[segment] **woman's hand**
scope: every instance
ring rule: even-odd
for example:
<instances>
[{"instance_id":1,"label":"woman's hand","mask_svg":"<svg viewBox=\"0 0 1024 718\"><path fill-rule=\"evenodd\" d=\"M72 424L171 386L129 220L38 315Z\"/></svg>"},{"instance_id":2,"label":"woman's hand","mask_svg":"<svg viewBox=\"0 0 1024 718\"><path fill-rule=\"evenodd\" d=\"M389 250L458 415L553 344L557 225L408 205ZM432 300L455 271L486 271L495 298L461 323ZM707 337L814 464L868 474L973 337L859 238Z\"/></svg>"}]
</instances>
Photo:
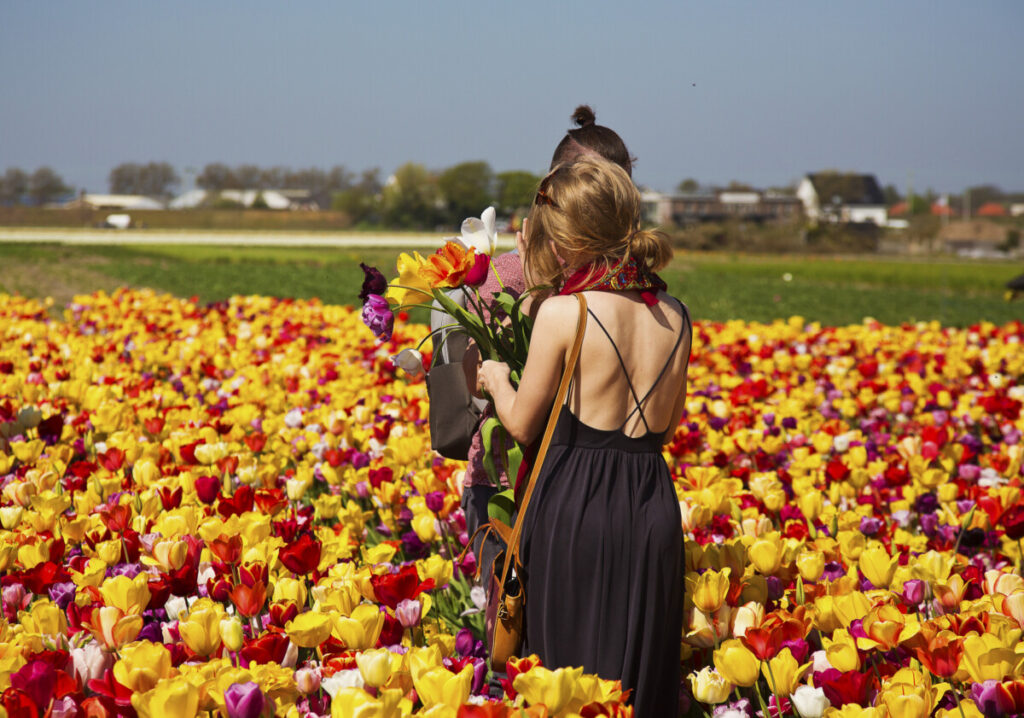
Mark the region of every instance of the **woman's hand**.
<instances>
[{"instance_id":1,"label":"woman's hand","mask_svg":"<svg viewBox=\"0 0 1024 718\"><path fill-rule=\"evenodd\" d=\"M477 371L477 386L480 391L485 391L493 397L502 389L511 386L510 379L510 368L506 363L490 360L485 360L479 367Z\"/></svg>"}]
</instances>

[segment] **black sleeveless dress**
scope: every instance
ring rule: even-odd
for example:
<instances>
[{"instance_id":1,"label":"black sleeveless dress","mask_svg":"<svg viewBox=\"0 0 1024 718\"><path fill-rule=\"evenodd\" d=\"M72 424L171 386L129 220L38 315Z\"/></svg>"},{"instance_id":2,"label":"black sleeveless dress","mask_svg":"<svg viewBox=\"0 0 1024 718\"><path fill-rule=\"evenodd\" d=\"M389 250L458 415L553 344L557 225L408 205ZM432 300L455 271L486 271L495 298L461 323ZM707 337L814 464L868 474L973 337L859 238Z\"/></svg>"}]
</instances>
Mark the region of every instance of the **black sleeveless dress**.
<instances>
[{"instance_id":1,"label":"black sleeveless dress","mask_svg":"<svg viewBox=\"0 0 1024 718\"><path fill-rule=\"evenodd\" d=\"M553 437L524 520L521 548L526 593L524 654L537 653L548 668L583 666L585 672L622 681L623 689L631 689L637 718L678 715L684 579L683 536L678 500L662 451L662 434L650 430L641 408L670 365L675 349L652 388L641 399L626 378L647 433L634 439L618 430L599 430L582 423L566 406L562 406ZM684 305L684 320L676 350L691 323ZM591 315L611 341L607 331L591 311Z\"/></svg>"}]
</instances>

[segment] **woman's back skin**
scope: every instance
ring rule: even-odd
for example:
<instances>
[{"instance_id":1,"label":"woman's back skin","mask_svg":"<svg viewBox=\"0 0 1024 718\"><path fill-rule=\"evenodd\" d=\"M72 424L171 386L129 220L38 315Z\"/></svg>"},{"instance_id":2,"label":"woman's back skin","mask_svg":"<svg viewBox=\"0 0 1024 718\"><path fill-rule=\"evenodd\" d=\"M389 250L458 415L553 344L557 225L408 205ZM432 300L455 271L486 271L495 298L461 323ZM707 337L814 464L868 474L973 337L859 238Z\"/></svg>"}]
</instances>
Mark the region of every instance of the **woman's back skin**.
<instances>
[{"instance_id":1,"label":"woman's back skin","mask_svg":"<svg viewBox=\"0 0 1024 718\"><path fill-rule=\"evenodd\" d=\"M689 357L690 337L680 304L661 291L658 304L649 308L635 292L584 292L590 309L614 341L614 346L593 316L589 316L569 402L570 411L584 424L599 430L618 430L630 437L640 437L649 432L664 433L669 440L674 426L679 422L685 393L686 371ZM645 425L629 387L629 381L642 403ZM621 364L616 355L616 347L622 360Z\"/></svg>"}]
</instances>

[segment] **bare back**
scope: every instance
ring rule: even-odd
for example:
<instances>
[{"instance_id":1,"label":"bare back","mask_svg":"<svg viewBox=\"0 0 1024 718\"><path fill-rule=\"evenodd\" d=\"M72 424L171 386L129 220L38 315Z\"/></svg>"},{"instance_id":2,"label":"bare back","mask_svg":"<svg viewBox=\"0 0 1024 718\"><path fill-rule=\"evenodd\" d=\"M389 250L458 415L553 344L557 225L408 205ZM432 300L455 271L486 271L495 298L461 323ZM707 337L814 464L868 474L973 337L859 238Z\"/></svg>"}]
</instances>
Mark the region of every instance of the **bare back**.
<instances>
[{"instance_id":1,"label":"bare back","mask_svg":"<svg viewBox=\"0 0 1024 718\"><path fill-rule=\"evenodd\" d=\"M581 422L595 429L620 432L632 438L649 433L666 434L665 439L671 438L671 430L680 418L685 397L686 374L691 344L691 327L681 304L662 291L657 305L648 308L636 292L596 292L585 292L591 314L588 318L581 353L568 403L570 409Z\"/></svg>"}]
</instances>

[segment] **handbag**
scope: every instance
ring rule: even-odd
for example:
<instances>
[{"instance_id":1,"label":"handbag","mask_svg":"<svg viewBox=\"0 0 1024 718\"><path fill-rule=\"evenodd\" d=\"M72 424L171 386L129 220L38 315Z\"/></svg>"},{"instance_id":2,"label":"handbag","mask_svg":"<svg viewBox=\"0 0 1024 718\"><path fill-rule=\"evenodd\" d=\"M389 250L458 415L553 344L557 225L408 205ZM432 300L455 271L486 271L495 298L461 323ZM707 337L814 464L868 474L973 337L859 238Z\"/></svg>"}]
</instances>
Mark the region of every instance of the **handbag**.
<instances>
[{"instance_id":1,"label":"handbag","mask_svg":"<svg viewBox=\"0 0 1024 718\"><path fill-rule=\"evenodd\" d=\"M462 331L454 330L448 332L443 345L444 351L435 352L433 363L426 377L428 400L428 413L431 448L446 458L463 461L467 460L470 446L479 423L482 412L468 389L461 359L466 350L468 339Z\"/></svg>"},{"instance_id":2,"label":"handbag","mask_svg":"<svg viewBox=\"0 0 1024 718\"><path fill-rule=\"evenodd\" d=\"M574 340L567 359L541 443L534 461L528 482L523 493L514 525L511 529L496 518L491 520L493 530L507 542L506 550L494 560L494 569L498 567L498 561L502 562L501 577L496 587L497 600L494 607L494 618L491 633L491 666L503 666L509 658L518 655L522 647L524 622L525 592L521 582L522 566L520 559L520 542L524 518L546 455L579 355L584 333L587 304L584 296L579 293L574 294L579 303L579 316Z\"/></svg>"}]
</instances>

